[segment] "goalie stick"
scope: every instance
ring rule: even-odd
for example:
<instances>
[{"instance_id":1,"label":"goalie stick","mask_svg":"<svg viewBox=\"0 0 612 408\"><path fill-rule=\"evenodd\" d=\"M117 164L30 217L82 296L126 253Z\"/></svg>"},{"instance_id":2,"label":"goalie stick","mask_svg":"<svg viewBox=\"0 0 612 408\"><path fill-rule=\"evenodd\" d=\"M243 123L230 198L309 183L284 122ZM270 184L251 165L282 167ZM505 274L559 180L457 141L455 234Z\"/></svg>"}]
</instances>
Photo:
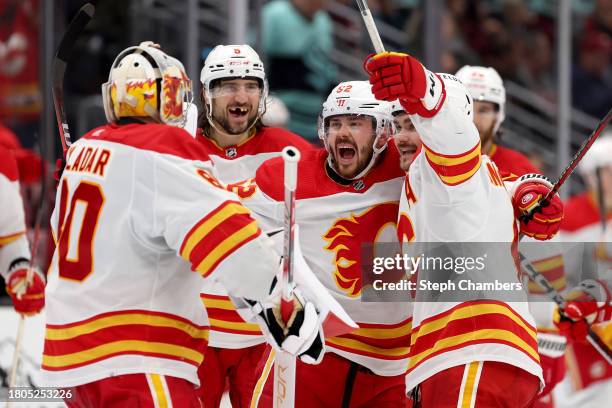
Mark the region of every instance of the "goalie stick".
<instances>
[{"instance_id":1,"label":"goalie stick","mask_svg":"<svg viewBox=\"0 0 612 408\"><path fill-rule=\"evenodd\" d=\"M564 310L565 300L543 275L535 269L535 268L523 254L519 251L519 257L522 269L526 272L529 277L545 291L545 295L554 301L562 312L563 308ZM612 364L612 352L596 333L589 326L589 330L587 334L587 339L599 354L610 364Z\"/></svg>"},{"instance_id":2,"label":"goalie stick","mask_svg":"<svg viewBox=\"0 0 612 408\"><path fill-rule=\"evenodd\" d=\"M64 108L64 101L63 84L67 63L77 39L86 26L93 17L95 12L95 7L90 3L86 3L77 13L68 26L59 44L52 66L52 86L53 102L62 145L64 158L72 142Z\"/></svg>"},{"instance_id":3,"label":"goalie stick","mask_svg":"<svg viewBox=\"0 0 612 408\"><path fill-rule=\"evenodd\" d=\"M52 91L54 108L63 149L63 156L65 157L68 149L72 143L63 103L63 84L67 63L77 38L89 22L93 17L96 8L90 3L86 3L78 12L70 23L61 39L52 64ZM43 168L42 175L41 203L37 215L35 225L34 235L31 246L32 247L30 265L26 278L26 282L30 281L32 277L32 264L34 261L38 244L43 211L45 207L44 202L46 194L46 168ZM9 383L11 387L15 385L18 364L25 323L24 317L22 316L19 323L17 334L13 359L10 376Z\"/></svg>"},{"instance_id":4,"label":"goalie stick","mask_svg":"<svg viewBox=\"0 0 612 408\"><path fill-rule=\"evenodd\" d=\"M281 317L286 324L293 312L293 303L291 289L293 282L293 253L295 226L295 192L297 184L297 165L300 158L300 153L296 148L289 146L283 149L282 156L284 163L284 230L283 263L281 282L282 295L281 302ZM279 351L275 355L274 369L273 400L273 408L289 408L295 406L295 386L296 364L295 357L288 353Z\"/></svg>"}]
</instances>

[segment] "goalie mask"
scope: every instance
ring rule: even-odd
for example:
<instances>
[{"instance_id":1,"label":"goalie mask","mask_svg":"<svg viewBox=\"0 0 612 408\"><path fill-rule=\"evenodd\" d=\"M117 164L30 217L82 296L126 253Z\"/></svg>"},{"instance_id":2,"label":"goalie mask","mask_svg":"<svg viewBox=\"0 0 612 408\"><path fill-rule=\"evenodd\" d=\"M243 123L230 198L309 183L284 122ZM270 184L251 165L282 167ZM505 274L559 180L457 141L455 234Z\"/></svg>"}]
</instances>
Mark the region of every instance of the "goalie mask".
<instances>
[{"instance_id":1,"label":"goalie mask","mask_svg":"<svg viewBox=\"0 0 612 408\"><path fill-rule=\"evenodd\" d=\"M496 134L505 118L505 112L506 94L502 79L498 73L494 68L488 67L472 66L466 65L456 73L456 77L463 83L470 93L474 101L481 101L495 103L499 109L493 129L493 134Z\"/></svg>"},{"instance_id":2,"label":"goalie mask","mask_svg":"<svg viewBox=\"0 0 612 408\"><path fill-rule=\"evenodd\" d=\"M323 105L323 109L319 118L318 129L319 138L324 142L325 147L329 154L328 159L330 166L338 171L337 165L334 161L333 146L329 144L330 127L331 119L335 117L347 116L358 117L371 117L374 134L371 157L363 169L349 179L357 179L366 175L374 165L378 156L386 147L387 138L392 137L394 130L392 113L391 115L392 104L385 101L377 100L372 93L370 83L366 81L350 81L341 83L334 88Z\"/></svg>"},{"instance_id":3,"label":"goalie mask","mask_svg":"<svg viewBox=\"0 0 612 408\"><path fill-rule=\"evenodd\" d=\"M249 130L264 115L266 108L265 104L268 94L268 86L265 74L264 66L258 54L249 45L217 45L210 53L206 59L200 75L200 80L203 86L203 92L205 96L206 112L206 117L211 126L216 127L212 115L213 110L212 103L214 96L215 85L221 80L225 79L229 80L234 79L255 79L259 84L259 90L260 94L258 103L256 116L251 122L248 127Z\"/></svg>"},{"instance_id":4,"label":"goalie mask","mask_svg":"<svg viewBox=\"0 0 612 408\"><path fill-rule=\"evenodd\" d=\"M151 42L143 42L136 46L127 48L118 55L112 65L108 82L102 85L102 92L105 114L108 122L116 122L121 118L127 117L138 118L181 127L185 124L188 108L192 101L191 83L181 62L163 52Z\"/></svg>"}]
</instances>

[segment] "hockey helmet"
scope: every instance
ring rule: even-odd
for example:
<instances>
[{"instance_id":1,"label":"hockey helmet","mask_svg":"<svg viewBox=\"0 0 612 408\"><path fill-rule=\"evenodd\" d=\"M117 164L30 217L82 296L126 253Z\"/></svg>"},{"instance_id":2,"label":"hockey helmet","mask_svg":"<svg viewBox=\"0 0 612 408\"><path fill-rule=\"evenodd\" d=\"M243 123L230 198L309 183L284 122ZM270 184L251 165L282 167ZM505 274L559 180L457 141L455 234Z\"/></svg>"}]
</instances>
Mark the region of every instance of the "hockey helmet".
<instances>
[{"instance_id":1,"label":"hockey helmet","mask_svg":"<svg viewBox=\"0 0 612 408\"><path fill-rule=\"evenodd\" d=\"M214 81L220 79L229 79L252 78L257 79L260 83L261 89L257 120L265 113L265 103L268 93L268 86L263 63L255 50L248 45L217 45L209 54L206 59L200 74L200 78L206 98L206 102L208 106L207 115L209 122L212 120L212 107L210 106L212 99L211 86Z\"/></svg>"},{"instance_id":2,"label":"hockey helmet","mask_svg":"<svg viewBox=\"0 0 612 408\"><path fill-rule=\"evenodd\" d=\"M116 122L123 117L149 118L161 123L176 126L183 126L185 122L185 113L192 100L191 83L181 62L163 52L152 42L141 42L138 46L127 48L118 55L112 65L108 81L102 85L102 92L105 115L109 122Z\"/></svg>"},{"instance_id":3,"label":"hockey helmet","mask_svg":"<svg viewBox=\"0 0 612 408\"><path fill-rule=\"evenodd\" d=\"M586 177L595 173L596 169L602 167L612 166L612 131L608 131L599 137L593 144L583 158L578 167L580 174Z\"/></svg>"},{"instance_id":4,"label":"hockey helmet","mask_svg":"<svg viewBox=\"0 0 612 408\"><path fill-rule=\"evenodd\" d=\"M375 121L375 138L373 142L373 155L367 167L352 179L360 178L367 174L375 162L377 157L386 147L386 142L379 147L377 147L382 136L392 136L394 129L392 111L392 103L376 99L371 90L371 84L367 81L349 81L338 84L331 92L324 104L319 118L318 129L318 136L323 141L326 148L330 154L328 160L332 161L331 149L328 143L327 138L329 127L329 119L334 116L345 115L362 115L372 117Z\"/></svg>"},{"instance_id":5,"label":"hockey helmet","mask_svg":"<svg viewBox=\"0 0 612 408\"><path fill-rule=\"evenodd\" d=\"M506 94L502 79L496 70L490 67L474 66L465 65L456 73L456 77L463 83L470 93L475 101L481 101L490 102L498 105L499 109L493 131L495 133L497 132L505 118L505 112Z\"/></svg>"}]
</instances>

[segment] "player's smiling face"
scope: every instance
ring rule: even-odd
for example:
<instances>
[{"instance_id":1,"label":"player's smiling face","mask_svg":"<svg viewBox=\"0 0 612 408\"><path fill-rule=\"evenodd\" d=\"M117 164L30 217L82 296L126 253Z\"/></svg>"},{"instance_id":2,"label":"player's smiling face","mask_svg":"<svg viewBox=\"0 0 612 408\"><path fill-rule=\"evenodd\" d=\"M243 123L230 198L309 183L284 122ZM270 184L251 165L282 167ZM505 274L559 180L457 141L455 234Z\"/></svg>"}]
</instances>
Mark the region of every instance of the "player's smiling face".
<instances>
[{"instance_id":1,"label":"player's smiling face","mask_svg":"<svg viewBox=\"0 0 612 408\"><path fill-rule=\"evenodd\" d=\"M227 133L234 135L239 135L247 131L257 116L261 90L259 81L251 79L233 79L231 80L222 80L211 89L212 103L212 116L215 122L222 126Z\"/></svg>"},{"instance_id":2,"label":"player's smiling face","mask_svg":"<svg viewBox=\"0 0 612 408\"><path fill-rule=\"evenodd\" d=\"M373 154L373 143L375 136L374 120L371 116L357 115L341 115L328 118L327 131L327 140L336 170L340 176L350 179L359 174L368 164Z\"/></svg>"},{"instance_id":3,"label":"player's smiling face","mask_svg":"<svg viewBox=\"0 0 612 408\"><path fill-rule=\"evenodd\" d=\"M396 146L400 154L400 166L404 171L408 171L408 169L415 157L419 148L421 147L422 143L418 134L412 123L408 114L406 113L402 113L394 117L394 120L397 131L394 137Z\"/></svg>"}]
</instances>

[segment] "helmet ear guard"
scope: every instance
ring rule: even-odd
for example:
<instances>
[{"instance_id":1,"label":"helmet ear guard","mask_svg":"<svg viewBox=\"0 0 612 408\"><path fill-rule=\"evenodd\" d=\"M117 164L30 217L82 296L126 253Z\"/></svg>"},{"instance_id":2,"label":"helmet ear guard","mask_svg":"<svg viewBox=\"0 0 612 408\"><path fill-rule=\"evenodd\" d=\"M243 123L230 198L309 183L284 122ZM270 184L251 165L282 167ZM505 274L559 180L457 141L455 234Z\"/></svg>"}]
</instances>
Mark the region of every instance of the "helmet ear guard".
<instances>
[{"instance_id":1,"label":"helmet ear guard","mask_svg":"<svg viewBox=\"0 0 612 408\"><path fill-rule=\"evenodd\" d=\"M167 55L151 42L144 42L137 46L128 48L120 53L112 64L108 82L102 85L102 94L105 113L107 120L112 123L116 122L123 117L133 117L147 119L166 124L180 127L184 126L186 119L186 113L193 99L190 80L186 74L183 65L176 59Z\"/></svg>"}]
</instances>

